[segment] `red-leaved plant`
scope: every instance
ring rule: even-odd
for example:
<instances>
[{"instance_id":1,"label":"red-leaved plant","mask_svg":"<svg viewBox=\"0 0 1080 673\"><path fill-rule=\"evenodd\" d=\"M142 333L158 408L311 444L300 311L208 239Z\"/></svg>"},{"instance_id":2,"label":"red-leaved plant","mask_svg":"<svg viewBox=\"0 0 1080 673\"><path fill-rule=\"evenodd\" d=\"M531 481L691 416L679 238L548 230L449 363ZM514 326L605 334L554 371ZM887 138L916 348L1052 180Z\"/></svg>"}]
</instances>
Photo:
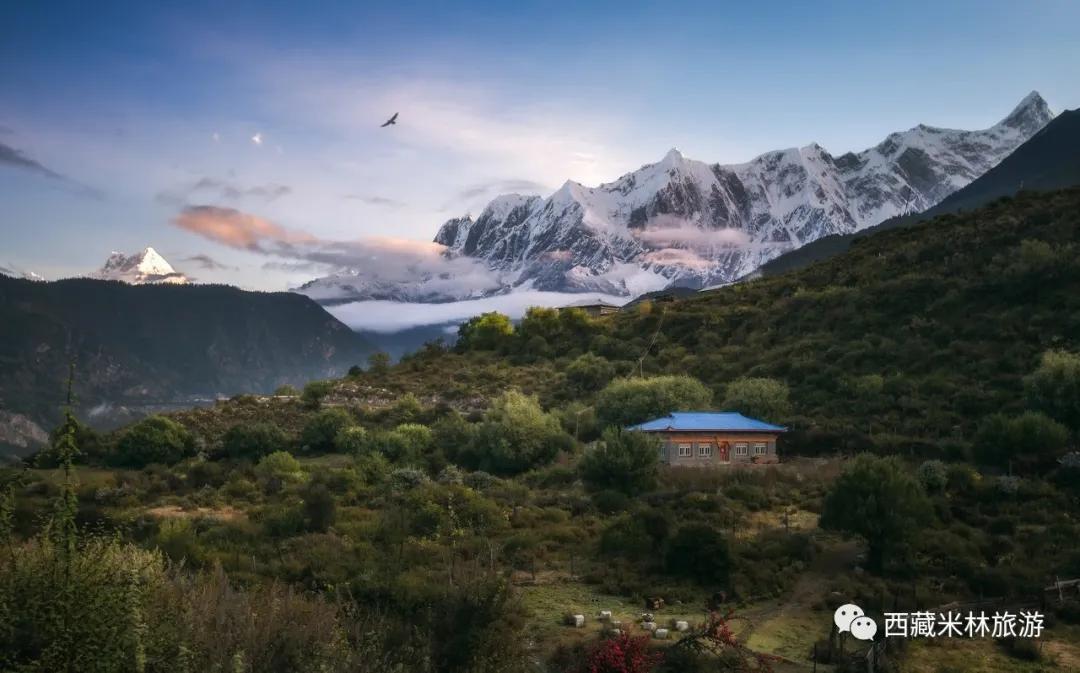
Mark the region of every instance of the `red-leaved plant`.
<instances>
[{"instance_id":1,"label":"red-leaved plant","mask_svg":"<svg viewBox=\"0 0 1080 673\"><path fill-rule=\"evenodd\" d=\"M589 655L584 669L586 673L650 673L663 659L663 653L649 647L649 636L633 637L623 634L602 642Z\"/></svg>"}]
</instances>

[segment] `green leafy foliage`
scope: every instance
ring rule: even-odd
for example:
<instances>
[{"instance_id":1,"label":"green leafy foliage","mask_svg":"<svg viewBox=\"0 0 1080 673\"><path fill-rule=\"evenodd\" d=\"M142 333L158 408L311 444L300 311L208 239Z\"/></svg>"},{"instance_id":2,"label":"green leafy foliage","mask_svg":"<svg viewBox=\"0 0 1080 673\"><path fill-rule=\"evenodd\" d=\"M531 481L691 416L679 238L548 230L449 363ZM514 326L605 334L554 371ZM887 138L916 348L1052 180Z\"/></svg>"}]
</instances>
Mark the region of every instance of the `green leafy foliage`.
<instances>
[{"instance_id":1,"label":"green leafy foliage","mask_svg":"<svg viewBox=\"0 0 1080 673\"><path fill-rule=\"evenodd\" d=\"M170 418L162 416L151 416L130 426L120 434L110 458L110 462L116 465L128 467L143 467L155 463L170 465L194 454L195 449L193 436L186 428Z\"/></svg>"},{"instance_id":2,"label":"green leafy foliage","mask_svg":"<svg viewBox=\"0 0 1080 673\"><path fill-rule=\"evenodd\" d=\"M768 378L758 377L741 377L728 384L725 388L724 400L721 405L725 410L734 410L751 417L773 422L782 422L791 411L788 386L783 382Z\"/></svg>"},{"instance_id":3,"label":"green leafy foliage","mask_svg":"<svg viewBox=\"0 0 1080 673\"><path fill-rule=\"evenodd\" d=\"M648 378L631 378L617 379L608 385L599 393L596 403L597 413L600 423L606 426L624 427L656 418L678 410L706 410L711 403L712 393L705 385L692 377L681 375L668 375Z\"/></svg>"},{"instance_id":4,"label":"green leafy foliage","mask_svg":"<svg viewBox=\"0 0 1080 673\"><path fill-rule=\"evenodd\" d=\"M356 424L356 420L347 410L340 408L329 408L318 412L308 420L301 433L300 444L306 451L315 452L332 452L335 447L335 439L341 431Z\"/></svg>"},{"instance_id":5,"label":"green leafy foliage","mask_svg":"<svg viewBox=\"0 0 1080 673\"><path fill-rule=\"evenodd\" d=\"M1061 424L1039 412L1029 411L1015 417L1009 417L1002 414L993 414L980 424L975 440L975 457L981 464L1006 468L1011 464L1021 468L1031 469L1035 467L1050 465L1063 454L1068 440L1068 430Z\"/></svg>"},{"instance_id":6,"label":"green leafy foliage","mask_svg":"<svg viewBox=\"0 0 1080 673\"><path fill-rule=\"evenodd\" d=\"M873 570L880 572L891 556L906 549L920 525L928 521L931 515L928 501L919 483L904 464L897 457L878 457L862 453L847 465L826 496L820 521L821 527L859 535L866 540L868 547L867 565Z\"/></svg>"},{"instance_id":7,"label":"green leafy foliage","mask_svg":"<svg viewBox=\"0 0 1080 673\"><path fill-rule=\"evenodd\" d=\"M598 391L610 382L616 376L616 368L608 359L586 352L569 363L565 370L566 382L572 392L578 395L584 395Z\"/></svg>"},{"instance_id":8,"label":"green leafy foliage","mask_svg":"<svg viewBox=\"0 0 1080 673\"><path fill-rule=\"evenodd\" d=\"M706 524L688 524L679 528L669 543L665 559L665 564L668 572L685 577L702 584L723 587L727 585L732 563L732 556L729 543L722 532Z\"/></svg>"},{"instance_id":9,"label":"green leafy foliage","mask_svg":"<svg viewBox=\"0 0 1080 673\"><path fill-rule=\"evenodd\" d=\"M1080 433L1080 354L1058 351L1049 351L1043 354L1039 366L1025 381L1025 387L1029 404L1035 409L1043 412L1052 418L1064 424L1075 433Z\"/></svg>"},{"instance_id":10,"label":"green leafy foliage","mask_svg":"<svg viewBox=\"0 0 1080 673\"><path fill-rule=\"evenodd\" d=\"M235 425L226 432L223 438L223 449L226 456L233 459L244 459L255 460L273 452L285 450L288 444L288 439L283 431L274 424L266 422L255 422L255 423Z\"/></svg>"},{"instance_id":11,"label":"green leafy foliage","mask_svg":"<svg viewBox=\"0 0 1080 673\"><path fill-rule=\"evenodd\" d=\"M489 312L473 318L462 324L458 331L457 347L462 350L498 350L504 347L509 343L514 331L513 325L508 317L496 312Z\"/></svg>"},{"instance_id":12,"label":"green leafy foliage","mask_svg":"<svg viewBox=\"0 0 1080 673\"><path fill-rule=\"evenodd\" d=\"M463 462L473 468L499 474L514 474L550 463L560 451L569 451L572 447L572 439L565 433L556 417L543 411L536 398L511 389L493 401L477 431L472 446L462 458Z\"/></svg>"},{"instance_id":13,"label":"green leafy foliage","mask_svg":"<svg viewBox=\"0 0 1080 673\"><path fill-rule=\"evenodd\" d=\"M584 455L580 464L582 478L590 488L596 490L615 489L629 495L638 495L649 492L655 487L659 460L660 443L655 437L647 433L627 431L613 427L604 432L602 440Z\"/></svg>"}]
</instances>

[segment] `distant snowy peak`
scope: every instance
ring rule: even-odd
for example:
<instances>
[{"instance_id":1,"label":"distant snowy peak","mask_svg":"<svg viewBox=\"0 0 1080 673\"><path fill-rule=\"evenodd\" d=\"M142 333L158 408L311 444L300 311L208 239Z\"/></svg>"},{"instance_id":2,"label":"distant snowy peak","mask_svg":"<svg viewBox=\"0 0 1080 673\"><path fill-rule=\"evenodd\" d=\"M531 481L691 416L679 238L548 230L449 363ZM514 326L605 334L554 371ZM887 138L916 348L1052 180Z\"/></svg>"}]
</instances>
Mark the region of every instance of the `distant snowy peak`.
<instances>
[{"instance_id":1,"label":"distant snowy peak","mask_svg":"<svg viewBox=\"0 0 1080 673\"><path fill-rule=\"evenodd\" d=\"M896 215L925 210L989 170L1053 118L1043 97L1032 91L999 123L978 132L922 126L891 134L875 147L835 157L817 143L765 153L743 164L710 164L688 159L674 148L660 160L593 189L569 180L549 197L498 196L476 220L466 217L446 221L434 240L448 247L448 254L477 258L515 285L555 291L632 291L674 285L701 287L731 282L777 256L823 236L859 231Z\"/></svg>"},{"instance_id":2,"label":"distant snowy peak","mask_svg":"<svg viewBox=\"0 0 1080 673\"><path fill-rule=\"evenodd\" d=\"M140 252L132 255L117 252L113 252L100 270L94 273L91 277L107 280L116 280L132 284L167 283L186 284L192 281L182 273L176 271L169 262L150 246Z\"/></svg>"}]
</instances>

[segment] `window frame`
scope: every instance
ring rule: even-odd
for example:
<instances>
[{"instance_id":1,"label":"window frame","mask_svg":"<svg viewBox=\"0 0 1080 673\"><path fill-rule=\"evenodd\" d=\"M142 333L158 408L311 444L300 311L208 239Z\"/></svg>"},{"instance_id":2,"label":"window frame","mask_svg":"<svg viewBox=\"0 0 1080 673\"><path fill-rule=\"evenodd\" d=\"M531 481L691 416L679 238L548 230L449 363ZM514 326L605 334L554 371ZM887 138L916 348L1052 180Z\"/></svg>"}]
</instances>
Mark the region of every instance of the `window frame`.
<instances>
[{"instance_id":1,"label":"window frame","mask_svg":"<svg viewBox=\"0 0 1080 673\"><path fill-rule=\"evenodd\" d=\"M697 456L700 458L711 458L713 455L713 447L712 443L706 442L701 442L697 444L698 450Z\"/></svg>"},{"instance_id":2,"label":"window frame","mask_svg":"<svg viewBox=\"0 0 1080 673\"><path fill-rule=\"evenodd\" d=\"M733 451L735 456L748 456L749 454L750 446L748 442L738 442L734 444Z\"/></svg>"},{"instance_id":3,"label":"window frame","mask_svg":"<svg viewBox=\"0 0 1080 673\"><path fill-rule=\"evenodd\" d=\"M768 451L768 446L767 442L755 442L753 445L753 455L757 456L762 455L767 455Z\"/></svg>"},{"instance_id":4,"label":"window frame","mask_svg":"<svg viewBox=\"0 0 1080 673\"><path fill-rule=\"evenodd\" d=\"M678 455L680 458L689 457L693 457L693 447L692 443L677 443L678 451Z\"/></svg>"}]
</instances>

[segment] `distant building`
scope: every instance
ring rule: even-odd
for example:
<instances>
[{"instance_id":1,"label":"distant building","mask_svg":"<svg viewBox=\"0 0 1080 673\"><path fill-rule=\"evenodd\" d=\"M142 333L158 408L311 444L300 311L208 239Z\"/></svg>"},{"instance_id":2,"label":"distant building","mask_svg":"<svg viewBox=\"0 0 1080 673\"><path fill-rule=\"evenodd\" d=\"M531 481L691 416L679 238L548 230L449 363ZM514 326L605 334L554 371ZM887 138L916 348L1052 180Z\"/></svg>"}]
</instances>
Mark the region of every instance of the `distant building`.
<instances>
[{"instance_id":1,"label":"distant building","mask_svg":"<svg viewBox=\"0 0 1080 673\"><path fill-rule=\"evenodd\" d=\"M599 316L617 313L620 309L620 307L598 298L594 300L582 300L571 303L561 307L560 310L571 309L581 309L591 316Z\"/></svg>"},{"instance_id":2,"label":"distant building","mask_svg":"<svg viewBox=\"0 0 1080 673\"><path fill-rule=\"evenodd\" d=\"M786 432L786 428L755 419L733 412L674 412L667 416L627 428L656 435L661 439L661 462L676 466L712 466L734 464L779 463L776 445L779 435Z\"/></svg>"}]
</instances>

